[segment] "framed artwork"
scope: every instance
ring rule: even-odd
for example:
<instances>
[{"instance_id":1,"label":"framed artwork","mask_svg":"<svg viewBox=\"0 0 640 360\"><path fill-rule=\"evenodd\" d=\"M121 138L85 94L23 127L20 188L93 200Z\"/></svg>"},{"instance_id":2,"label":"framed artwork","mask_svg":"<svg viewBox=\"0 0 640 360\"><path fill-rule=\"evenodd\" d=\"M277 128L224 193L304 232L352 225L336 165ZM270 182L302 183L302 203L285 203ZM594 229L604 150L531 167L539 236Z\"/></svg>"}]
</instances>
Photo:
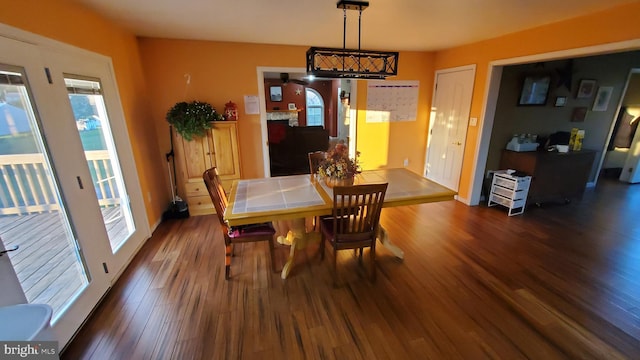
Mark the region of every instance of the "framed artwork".
<instances>
[{"instance_id":1,"label":"framed artwork","mask_svg":"<svg viewBox=\"0 0 640 360\"><path fill-rule=\"evenodd\" d=\"M565 106L567 98L566 96L558 96L557 98L556 96L555 106L557 107L561 107Z\"/></svg>"},{"instance_id":2,"label":"framed artwork","mask_svg":"<svg viewBox=\"0 0 640 360\"><path fill-rule=\"evenodd\" d=\"M573 122L584 122L587 112L587 107L577 107L573 109L573 112L571 120Z\"/></svg>"},{"instance_id":3,"label":"framed artwork","mask_svg":"<svg viewBox=\"0 0 640 360\"><path fill-rule=\"evenodd\" d=\"M580 83L576 97L577 99L586 98L590 98L594 94L596 86L596 80L594 80L582 79Z\"/></svg>"},{"instance_id":4,"label":"framed artwork","mask_svg":"<svg viewBox=\"0 0 640 360\"><path fill-rule=\"evenodd\" d=\"M544 75L540 76L529 76L525 77L518 104L523 106L530 105L545 105L549 90L551 78L549 75Z\"/></svg>"},{"instance_id":5,"label":"framed artwork","mask_svg":"<svg viewBox=\"0 0 640 360\"><path fill-rule=\"evenodd\" d=\"M282 101L283 97L282 96L282 87L280 86L270 86L270 100L273 102L278 102Z\"/></svg>"},{"instance_id":6,"label":"framed artwork","mask_svg":"<svg viewBox=\"0 0 640 360\"><path fill-rule=\"evenodd\" d=\"M606 111L613 91L613 86L602 86L599 87L593 104L592 111Z\"/></svg>"}]
</instances>

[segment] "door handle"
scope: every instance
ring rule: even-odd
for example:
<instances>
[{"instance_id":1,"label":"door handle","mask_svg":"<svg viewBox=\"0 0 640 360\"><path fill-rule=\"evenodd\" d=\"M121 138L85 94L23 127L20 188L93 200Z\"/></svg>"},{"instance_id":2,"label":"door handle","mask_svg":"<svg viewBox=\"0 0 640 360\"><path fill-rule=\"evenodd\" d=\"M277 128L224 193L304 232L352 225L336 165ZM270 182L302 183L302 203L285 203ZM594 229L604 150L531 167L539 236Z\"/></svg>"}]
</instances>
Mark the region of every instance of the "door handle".
<instances>
[{"instance_id":1,"label":"door handle","mask_svg":"<svg viewBox=\"0 0 640 360\"><path fill-rule=\"evenodd\" d=\"M19 249L19 245L16 245L14 248L1 251L0 252L0 256L2 256L6 253L18 250Z\"/></svg>"}]
</instances>

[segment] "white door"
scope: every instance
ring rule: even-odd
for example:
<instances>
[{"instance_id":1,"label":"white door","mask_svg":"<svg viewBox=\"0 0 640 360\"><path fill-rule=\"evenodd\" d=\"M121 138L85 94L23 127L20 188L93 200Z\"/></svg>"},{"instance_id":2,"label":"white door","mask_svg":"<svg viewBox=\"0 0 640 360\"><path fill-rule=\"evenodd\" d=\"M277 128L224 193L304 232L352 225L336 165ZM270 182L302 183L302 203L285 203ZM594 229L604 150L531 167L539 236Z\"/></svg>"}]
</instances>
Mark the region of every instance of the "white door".
<instances>
[{"instance_id":1,"label":"white door","mask_svg":"<svg viewBox=\"0 0 640 360\"><path fill-rule=\"evenodd\" d=\"M475 66L436 72L436 80L432 106L425 167L425 176L429 179L456 191L458 190L468 123L475 73Z\"/></svg>"},{"instance_id":2,"label":"white door","mask_svg":"<svg viewBox=\"0 0 640 360\"><path fill-rule=\"evenodd\" d=\"M44 57L55 91L56 100L64 110L65 121L72 125L65 137L74 137L81 140L83 159L82 165L90 174L88 186L92 205L99 210L100 227L106 230L111 257L105 259L111 279L125 266L145 239L150 236L144 205L126 126L111 68L110 62L69 53L46 50Z\"/></svg>"},{"instance_id":3,"label":"white door","mask_svg":"<svg viewBox=\"0 0 640 360\"><path fill-rule=\"evenodd\" d=\"M22 293L29 303L48 303L54 310L52 328L61 348L67 343L108 289L112 281L149 232L128 140L109 62L103 56L93 56L80 51L65 55L68 49L53 50L0 36L0 168L3 178L0 184L0 238L5 248L14 250L3 261L10 260L18 282L0 276L0 285L4 291ZM68 88L73 88L67 79L76 80L81 77L92 84L100 83L104 92L91 99L89 107L97 111L102 124L101 137L92 143L107 143L99 161L88 158L84 139L75 116ZM108 224L113 218L119 234L113 236ZM108 188L109 196L96 194L99 188ZM104 206L97 200L114 199L109 206ZM116 213L115 217L105 218L104 213ZM94 173L103 181L96 183ZM12 300L0 298L6 304ZM119 239L113 244L109 238ZM133 173L128 172L133 165Z\"/></svg>"}]
</instances>

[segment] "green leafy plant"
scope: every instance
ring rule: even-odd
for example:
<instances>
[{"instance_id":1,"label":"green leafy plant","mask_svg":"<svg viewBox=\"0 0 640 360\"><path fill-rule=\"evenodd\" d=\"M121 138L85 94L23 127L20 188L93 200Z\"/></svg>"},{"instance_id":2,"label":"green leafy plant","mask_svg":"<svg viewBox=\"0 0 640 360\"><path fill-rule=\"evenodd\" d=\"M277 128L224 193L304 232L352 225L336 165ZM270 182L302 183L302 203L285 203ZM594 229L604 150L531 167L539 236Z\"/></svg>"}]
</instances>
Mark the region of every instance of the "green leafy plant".
<instances>
[{"instance_id":1,"label":"green leafy plant","mask_svg":"<svg viewBox=\"0 0 640 360\"><path fill-rule=\"evenodd\" d=\"M167 112L166 119L185 140L190 141L194 138L201 137L206 134L206 130L210 128L210 122L215 121L224 120L223 115L218 113L209 103L196 101L190 102L178 102Z\"/></svg>"}]
</instances>

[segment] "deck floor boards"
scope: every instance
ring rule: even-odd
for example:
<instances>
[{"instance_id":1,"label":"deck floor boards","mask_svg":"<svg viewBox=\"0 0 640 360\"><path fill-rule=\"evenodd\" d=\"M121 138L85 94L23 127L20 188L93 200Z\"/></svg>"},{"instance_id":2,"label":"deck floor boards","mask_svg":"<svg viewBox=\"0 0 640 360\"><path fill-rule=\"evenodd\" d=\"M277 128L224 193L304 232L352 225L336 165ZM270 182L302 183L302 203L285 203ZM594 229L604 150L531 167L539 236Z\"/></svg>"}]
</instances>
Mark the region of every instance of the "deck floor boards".
<instances>
[{"instance_id":1,"label":"deck floor boards","mask_svg":"<svg viewBox=\"0 0 640 360\"><path fill-rule=\"evenodd\" d=\"M85 285L82 279L83 268L78 263L74 248L69 246L65 229L61 227L58 212L34 214L0 216L0 236L7 250L19 245L19 250L8 253L28 300L33 303L46 303L52 306L55 315L73 295ZM122 238L127 231L124 219L121 217L106 226L110 239ZM116 207L102 209L104 218L109 218L116 212L121 211Z\"/></svg>"}]
</instances>

